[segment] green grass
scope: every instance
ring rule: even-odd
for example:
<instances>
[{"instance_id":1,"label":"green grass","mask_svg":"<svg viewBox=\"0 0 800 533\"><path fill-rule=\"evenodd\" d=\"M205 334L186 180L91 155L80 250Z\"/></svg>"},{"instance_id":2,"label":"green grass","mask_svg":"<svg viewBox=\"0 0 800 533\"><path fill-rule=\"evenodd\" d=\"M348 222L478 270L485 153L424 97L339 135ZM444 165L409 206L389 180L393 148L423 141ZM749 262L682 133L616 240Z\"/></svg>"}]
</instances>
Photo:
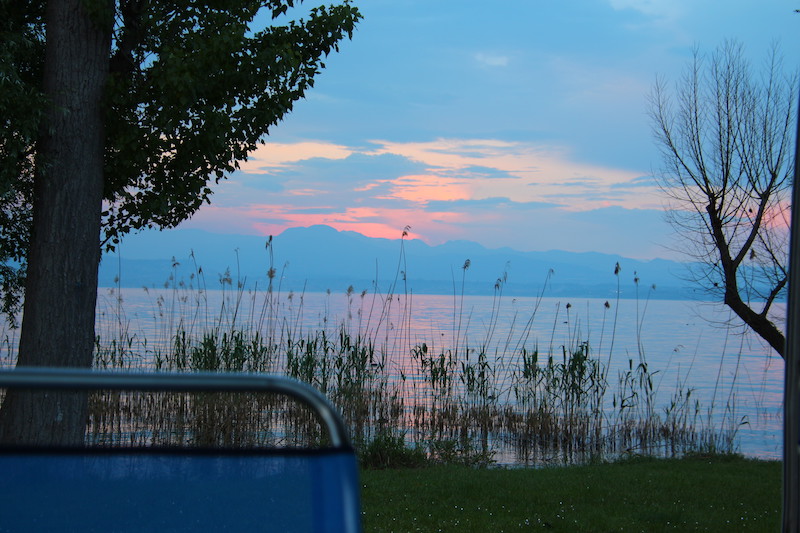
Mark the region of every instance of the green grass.
<instances>
[{"instance_id":1,"label":"green grass","mask_svg":"<svg viewBox=\"0 0 800 533\"><path fill-rule=\"evenodd\" d=\"M367 470L361 472L363 523L365 532L458 531L492 531L542 530L578 532L635 531L779 531L781 518L781 464L777 462L749 460L738 456L693 456L682 459L634 459L594 465L529 469L476 469L454 466L441 466L417 469Z\"/></svg>"}]
</instances>

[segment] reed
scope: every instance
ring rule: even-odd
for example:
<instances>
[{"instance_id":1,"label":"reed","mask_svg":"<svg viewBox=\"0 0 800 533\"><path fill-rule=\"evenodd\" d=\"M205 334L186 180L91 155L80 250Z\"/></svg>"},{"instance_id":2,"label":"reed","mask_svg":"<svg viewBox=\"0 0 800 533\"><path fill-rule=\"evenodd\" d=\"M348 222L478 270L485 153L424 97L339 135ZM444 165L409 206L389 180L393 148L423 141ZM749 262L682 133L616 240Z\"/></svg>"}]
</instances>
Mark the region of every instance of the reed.
<instances>
[{"instance_id":1,"label":"reed","mask_svg":"<svg viewBox=\"0 0 800 533\"><path fill-rule=\"evenodd\" d=\"M481 334L474 334L464 302L464 287L470 263L466 261L454 289L451 337L419 339L412 333L413 295L405 283L405 251L402 244L396 278L384 292L375 284L369 292L347 288L345 315L334 315L327 305L310 328L303 293L283 293L268 244L270 263L264 289L235 278L228 271L218 278L218 288L209 292L203 269L194 263L188 279L179 277L177 261L163 290L143 289L150 298L149 330L134 330L126 314L123 291L116 287L105 292L101 329L96 340L96 367L111 369L150 369L160 371L277 372L311 384L325 393L342 414L366 465L387 466L436 462L487 466L497 461L519 464L581 463L633 454L669 457L700 451L730 452L736 448L735 395L727 395L722 425L714 425L713 406L702 407L684 381L678 381L665 404L660 403L641 337L649 293L637 315L637 352L617 374L612 376L619 296L613 311L607 301L603 309L603 326L597 346L583 333L570 303L557 313L546 349L542 349L533 330L545 291L541 291L530 316L512 316L506 337L497 339L506 273L495 283L489 322ZM87 441L96 445L143 444L251 446L324 444L325 437L311 414L285 400L242 395L105 393L93 396ZM555 343L557 322L568 324L565 343ZM10 355L12 341L7 333L4 342ZM606 330L606 314L614 312Z\"/></svg>"}]
</instances>

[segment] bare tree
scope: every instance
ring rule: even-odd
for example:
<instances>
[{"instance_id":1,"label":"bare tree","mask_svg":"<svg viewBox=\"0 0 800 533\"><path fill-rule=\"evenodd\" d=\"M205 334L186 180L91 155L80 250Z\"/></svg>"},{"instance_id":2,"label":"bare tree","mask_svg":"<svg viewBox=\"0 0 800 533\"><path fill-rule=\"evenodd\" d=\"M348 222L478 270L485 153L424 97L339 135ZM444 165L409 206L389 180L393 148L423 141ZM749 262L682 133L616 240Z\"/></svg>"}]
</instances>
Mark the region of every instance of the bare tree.
<instances>
[{"instance_id":1,"label":"bare tree","mask_svg":"<svg viewBox=\"0 0 800 533\"><path fill-rule=\"evenodd\" d=\"M784 357L785 335L771 314L773 305L787 285L789 220L793 164L794 101L797 83L796 74L788 76L784 73L777 46L773 47L762 70L755 72L745 59L742 45L727 41L708 58L695 51L692 63L671 93L662 81L657 82L651 95L650 112L657 141L662 150L664 166L659 177L661 187L668 199L667 218L681 236L680 250L693 259L691 280L714 297L721 300L748 326Z\"/></svg>"}]
</instances>

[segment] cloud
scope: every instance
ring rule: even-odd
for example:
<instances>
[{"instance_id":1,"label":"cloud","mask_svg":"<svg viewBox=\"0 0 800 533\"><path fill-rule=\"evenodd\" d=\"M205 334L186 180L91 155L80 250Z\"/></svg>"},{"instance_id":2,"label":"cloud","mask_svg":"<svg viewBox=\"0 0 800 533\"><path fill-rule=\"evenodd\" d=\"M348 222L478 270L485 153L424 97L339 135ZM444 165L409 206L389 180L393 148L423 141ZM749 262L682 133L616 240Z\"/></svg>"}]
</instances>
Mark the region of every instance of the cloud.
<instances>
[{"instance_id":1,"label":"cloud","mask_svg":"<svg viewBox=\"0 0 800 533\"><path fill-rule=\"evenodd\" d=\"M434 190L439 194L431 199L445 199L440 196L447 190L451 200L464 199L477 199L505 196L519 202L534 202L557 197L565 192L583 200L572 204L572 209L586 209L606 205L595 200L598 191L609 190L613 184L630 182L642 173L577 162L571 159L568 150L562 147L485 139L440 139L423 143L401 143L386 141L373 141L375 154L397 154L428 167L427 178L418 177L405 183L396 179L394 194L398 197L406 197L401 191L404 186ZM631 194L624 199L624 204L634 208L642 197Z\"/></svg>"},{"instance_id":2,"label":"cloud","mask_svg":"<svg viewBox=\"0 0 800 533\"><path fill-rule=\"evenodd\" d=\"M432 174L404 176L392 181L389 185L390 189L387 195L379 197L386 199L401 199L422 206L436 200L466 199L470 197L471 191L465 182L460 180Z\"/></svg>"},{"instance_id":3,"label":"cloud","mask_svg":"<svg viewBox=\"0 0 800 533\"><path fill-rule=\"evenodd\" d=\"M648 16L659 18L673 19L677 18L683 13L684 9L679 0L609 0L611 7L616 10L624 10L628 9L636 11Z\"/></svg>"},{"instance_id":4,"label":"cloud","mask_svg":"<svg viewBox=\"0 0 800 533\"><path fill-rule=\"evenodd\" d=\"M513 142L487 139L438 139L434 141L422 142L397 142L382 140L374 140L370 142L376 147L371 153L378 154L396 154L432 167L436 167L444 169L462 169L474 166L479 166L499 168L493 160L505 151L513 148L519 144Z\"/></svg>"},{"instance_id":5,"label":"cloud","mask_svg":"<svg viewBox=\"0 0 800 533\"><path fill-rule=\"evenodd\" d=\"M658 187L658 183L653 176L646 175L637 177L627 182L622 182L612 185L612 188L626 189L643 188L654 188Z\"/></svg>"},{"instance_id":6,"label":"cloud","mask_svg":"<svg viewBox=\"0 0 800 533\"><path fill-rule=\"evenodd\" d=\"M452 172L452 176L459 176L471 179L480 179L484 180L499 179L521 179L521 178L510 173L509 171L485 166L476 166L478 165L456 170Z\"/></svg>"},{"instance_id":7,"label":"cloud","mask_svg":"<svg viewBox=\"0 0 800 533\"><path fill-rule=\"evenodd\" d=\"M272 174L282 169L292 168L290 164L309 159L320 158L336 160L345 158L352 154L352 150L344 146L328 142L314 141L293 143L268 143L260 146L250 154L247 161L240 162L240 170L245 173L252 174Z\"/></svg>"},{"instance_id":8,"label":"cloud","mask_svg":"<svg viewBox=\"0 0 800 533\"><path fill-rule=\"evenodd\" d=\"M324 215L337 214L342 210L337 206L319 206L321 207L297 208L293 208L285 212L290 212L294 215Z\"/></svg>"},{"instance_id":9,"label":"cloud","mask_svg":"<svg viewBox=\"0 0 800 533\"><path fill-rule=\"evenodd\" d=\"M593 234L601 225L602 209L610 207L626 210L656 205L649 186L651 181L644 173L576 161L567 147L541 143L503 141L495 139L466 139L450 138L419 142L375 140L358 147L318 142L284 143L271 155L261 154L257 167L261 174L242 172L232 175L230 182L216 191L214 205L200 211L188 225L217 230L223 225L243 233L278 234L289 227L325 224L340 230L356 231L372 237L396 238L406 225L413 226L413 236L434 245L450 240L471 239L493 247L505 246L525 250L569 247L574 250L590 250L594 244L612 246ZM636 234L636 226L612 231L608 225L607 235ZM280 182L280 188L265 190L264 183ZM586 211L598 212L585 220L580 215Z\"/></svg>"},{"instance_id":10,"label":"cloud","mask_svg":"<svg viewBox=\"0 0 800 533\"><path fill-rule=\"evenodd\" d=\"M392 183L406 176L425 171L425 166L398 155L391 154L370 155L358 152L352 147L348 156L340 159L332 159L317 157L297 161L293 164L274 168L269 174L254 174L240 173L232 178L233 182L240 184L239 193L243 200L252 201L264 197L266 190L276 194L270 195L273 199L280 198L290 204L315 202L320 198L342 205L379 198L389 197L393 188Z\"/></svg>"},{"instance_id":11,"label":"cloud","mask_svg":"<svg viewBox=\"0 0 800 533\"><path fill-rule=\"evenodd\" d=\"M566 148L551 145L502 141L491 139L438 139L426 142L371 141L366 147L351 147L312 142L297 143L294 148L284 144L271 161L270 179L264 179L262 173L256 182L245 171L243 183L256 190L267 186L281 198L290 203L306 203L303 198L313 201L322 197L341 206L363 203L373 205L380 200L385 208L393 202L404 207L413 205L425 210L431 201L479 200L501 196L514 199L517 203L551 202L560 195L583 199L584 203L575 203L571 208L582 209L604 205L596 201L602 191L638 178L642 174L572 161ZM281 185L279 192L274 185L276 179ZM319 157L319 153L326 153L331 157ZM637 198L631 194L630 202Z\"/></svg>"},{"instance_id":12,"label":"cloud","mask_svg":"<svg viewBox=\"0 0 800 533\"><path fill-rule=\"evenodd\" d=\"M474 57L475 59L480 65L488 67L505 67L509 65L510 60L509 56L485 53L477 53Z\"/></svg>"},{"instance_id":13,"label":"cloud","mask_svg":"<svg viewBox=\"0 0 800 533\"><path fill-rule=\"evenodd\" d=\"M569 189L572 188L589 188L596 187L602 184L600 180L587 177L577 177L561 184L561 186ZM609 186L613 188L617 184L612 184Z\"/></svg>"},{"instance_id":14,"label":"cloud","mask_svg":"<svg viewBox=\"0 0 800 533\"><path fill-rule=\"evenodd\" d=\"M493 210L502 209L533 210L549 209L559 207L563 207L563 204L548 202L518 202L505 197L491 197L493 198L475 199L434 201L427 204L426 209L432 211L454 211L471 210L477 208Z\"/></svg>"},{"instance_id":15,"label":"cloud","mask_svg":"<svg viewBox=\"0 0 800 533\"><path fill-rule=\"evenodd\" d=\"M425 166L410 160L400 155L388 153L382 154L367 154L358 152L353 148L348 156L342 158L334 159L315 157L300 161L288 168L278 171L279 175L285 180L320 183L327 183L340 185L364 184L381 180L393 180L405 175L424 171Z\"/></svg>"}]
</instances>

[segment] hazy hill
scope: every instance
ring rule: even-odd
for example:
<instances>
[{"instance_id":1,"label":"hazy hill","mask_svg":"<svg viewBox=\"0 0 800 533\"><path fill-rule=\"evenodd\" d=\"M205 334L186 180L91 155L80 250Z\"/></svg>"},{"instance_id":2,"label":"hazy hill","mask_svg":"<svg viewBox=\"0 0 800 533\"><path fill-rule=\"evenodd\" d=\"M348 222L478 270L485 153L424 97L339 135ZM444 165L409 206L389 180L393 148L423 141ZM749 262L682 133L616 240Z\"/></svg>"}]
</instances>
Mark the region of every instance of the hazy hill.
<instances>
[{"instance_id":1,"label":"hazy hill","mask_svg":"<svg viewBox=\"0 0 800 533\"><path fill-rule=\"evenodd\" d=\"M227 269L234 281L243 280L251 287L257 282L259 287L266 287L268 269L275 268L283 290L344 291L352 285L354 290L385 291L395 282L402 291L404 273L407 287L417 293L452 293L455 285L460 289L463 275L465 292L491 294L498 280L504 280L503 289L505 295L532 295L541 292L547 280L546 294L610 298L616 294L618 277L614 275L615 264L621 264L619 282L623 296L632 296L636 289L634 277L640 278L639 289L643 293L653 285L657 287L651 297L680 298L690 295L679 276L684 272L684 264L666 260L639 261L609 254L554 251L542 252L521 252L509 248L489 249L470 241L453 241L432 247L419 240L397 240L369 238L355 232L339 231L327 226L313 226L306 228L292 228L274 237L269 248L266 237L218 234L186 229L131 235L124 241L119 254L106 255L101 265L100 286L113 286L117 277L122 286L161 286L171 278L188 280L191 274L201 267L208 288L216 288ZM462 269L467 259L470 263L468 270Z\"/></svg>"}]
</instances>

